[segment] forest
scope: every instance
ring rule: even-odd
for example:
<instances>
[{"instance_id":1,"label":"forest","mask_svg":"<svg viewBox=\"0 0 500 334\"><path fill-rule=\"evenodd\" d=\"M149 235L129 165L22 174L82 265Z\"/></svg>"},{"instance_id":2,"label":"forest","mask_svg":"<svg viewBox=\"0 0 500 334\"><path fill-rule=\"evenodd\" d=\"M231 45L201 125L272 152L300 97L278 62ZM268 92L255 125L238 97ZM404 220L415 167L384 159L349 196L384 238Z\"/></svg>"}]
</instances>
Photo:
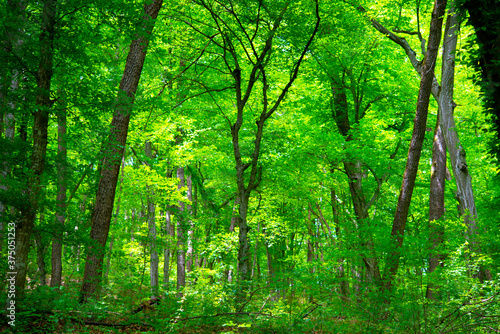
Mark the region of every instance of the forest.
<instances>
[{"instance_id":1,"label":"forest","mask_svg":"<svg viewBox=\"0 0 500 334\"><path fill-rule=\"evenodd\" d=\"M182 0L169 2L161 0L3 0L0 6L0 333L500 333L500 3L496 0Z\"/></svg>"}]
</instances>

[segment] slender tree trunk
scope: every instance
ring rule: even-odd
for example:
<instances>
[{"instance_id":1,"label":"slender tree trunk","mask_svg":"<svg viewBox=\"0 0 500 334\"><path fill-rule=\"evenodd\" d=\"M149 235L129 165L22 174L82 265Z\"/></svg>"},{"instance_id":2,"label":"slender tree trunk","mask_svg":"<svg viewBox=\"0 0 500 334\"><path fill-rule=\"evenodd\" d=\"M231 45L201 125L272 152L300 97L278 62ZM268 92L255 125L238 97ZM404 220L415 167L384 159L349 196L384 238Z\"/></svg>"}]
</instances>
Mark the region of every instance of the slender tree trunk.
<instances>
[{"instance_id":1,"label":"slender tree trunk","mask_svg":"<svg viewBox=\"0 0 500 334\"><path fill-rule=\"evenodd\" d=\"M147 217L149 233L148 237L150 257L150 283L152 295L152 298L158 296L159 290L159 277L158 268L159 260L156 241L157 236L156 227L155 205L154 200L154 192L152 189L148 189L147 201ZM151 162L153 158L152 149L152 145L150 141L146 141L145 146L145 156L149 159L146 163L147 166L152 167ZM151 186L148 184L148 188Z\"/></svg>"},{"instance_id":2,"label":"slender tree trunk","mask_svg":"<svg viewBox=\"0 0 500 334\"><path fill-rule=\"evenodd\" d=\"M30 248L30 240L37 212L42 191L41 183L45 165L48 130L49 110L52 105L50 98L51 81L53 70L53 44L55 33L55 21L57 9L56 0L45 0L42 15L41 31L39 39L40 49L40 58L37 76L37 92L36 103L37 107L34 113L33 136L33 147L31 159L31 172L27 192L29 203L22 211L22 220L16 227L16 288L19 294L23 293L26 282L26 278L28 265L28 256Z\"/></svg>"},{"instance_id":3,"label":"slender tree trunk","mask_svg":"<svg viewBox=\"0 0 500 334\"><path fill-rule=\"evenodd\" d=\"M334 188L330 190L330 200L332 209L332 213L335 225L335 231L337 243L337 247L339 250L343 250L343 239L341 233L341 229L339 215L338 204ZM346 301L348 300L349 292L349 284L345 277L345 260L342 256L338 260L338 275L340 282L339 291L342 299ZM332 171L333 174L333 168Z\"/></svg>"},{"instance_id":4,"label":"slender tree trunk","mask_svg":"<svg viewBox=\"0 0 500 334\"><path fill-rule=\"evenodd\" d=\"M67 173L67 160L66 133L66 108L63 108L58 117L58 162L57 160L58 191L56 201L56 217L54 237L52 241L51 272L51 278L50 287L57 287L61 286L62 278L62 244L65 220L66 212L66 193L67 187L66 183Z\"/></svg>"},{"instance_id":5,"label":"slender tree trunk","mask_svg":"<svg viewBox=\"0 0 500 334\"><path fill-rule=\"evenodd\" d=\"M446 173L446 147L439 123L439 114L434 132L433 151L431 173L429 203L429 230L431 243L431 251L429 261L428 274L432 273L437 267L443 265L444 256L438 248L443 247L444 227L439 221L444 214L445 210L444 203L444 197ZM429 299L435 299L435 291L438 287L430 282L427 287L426 296Z\"/></svg>"},{"instance_id":6,"label":"slender tree trunk","mask_svg":"<svg viewBox=\"0 0 500 334\"><path fill-rule=\"evenodd\" d=\"M184 201L179 201L177 220L177 290L179 290L186 285L186 272L185 268L186 260L186 254L185 246L186 248L185 233L185 205ZM178 191L185 186L185 181L184 168L180 166L177 170L178 186Z\"/></svg>"},{"instance_id":7,"label":"slender tree trunk","mask_svg":"<svg viewBox=\"0 0 500 334\"><path fill-rule=\"evenodd\" d=\"M393 224L391 234L391 238L395 243L393 250L389 252L386 261L386 267L384 277L386 289L391 289L399 266L399 258L404 236L405 228L418 168L425 132L429 102L434 76L434 70L441 38L441 29L446 7L446 0L435 0L429 35L429 39L426 56L422 68L422 75L419 92L413 133L408 154L408 157Z\"/></svg>"},{"instance_id":8,"label":"slender tree trunk","mask_svg":"<svg viewBox=\"0 0 500 334\"><path fill-rule=\"evenodd\" d=\"M101 281L104 251L109 231L118 176L128 132L130 117L149 42L150 36L162 4L164 0L155 0L151 2L146 0L142 20L143 33L139 34L138 38L132 41L125 66L118 93L115 110L111 124L110 134L107 143L105 144L103 166L96 196L95 206L93 210L90 237L93 243L88 250L82 287L80 293L80 302L86 302L89 297L98 298L98 287Z\"/></svg>"},{"instance_id":9,"label":"slender tree trunk","mask_svg":"<svg viewBox=\"0 0 500 334\"><path fill-rule=\"evenodd\" d=\"M189 228L187 232L187 249L186 256L187 260L186 265L186 270L188 273L193 271L193 259L194 255L193 250L193 239L194 233L193 229L192 210L193 205L188 203L187 207L187 211L189 216L188 223ZM187 175L186 180L187 194L187 198L191 204L193 200L192 179L191 175Z\"/></svg>"},{"instance_id":10,"label":"slender tree trunk","mask_svg":"<svg viewBox=\"0 0 500 334\"><path fill-rule=\"evenodd\" d=\"M175 242L174 244L175 236L175 226L171 220L171 214L169 208L167 208L165 220L165 227L164 232L167 238L166 245L164 251L164 261L163 278L163 282L167 291L169 289L170 273L170 262L171 254L174 254L175 250Z\"/></svg>"}]
</instances>

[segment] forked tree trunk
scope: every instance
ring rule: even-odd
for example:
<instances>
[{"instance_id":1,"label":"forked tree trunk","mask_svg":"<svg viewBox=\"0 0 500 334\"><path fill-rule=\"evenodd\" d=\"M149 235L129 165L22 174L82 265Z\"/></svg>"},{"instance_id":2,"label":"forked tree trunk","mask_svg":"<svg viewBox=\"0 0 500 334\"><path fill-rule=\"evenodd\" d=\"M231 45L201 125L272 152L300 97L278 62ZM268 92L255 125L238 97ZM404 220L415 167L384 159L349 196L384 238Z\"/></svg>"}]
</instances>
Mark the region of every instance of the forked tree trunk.
<instances>
[{"instance_id":1,"label":"forked tree trunk","mask_svg":"<svg viewBox=\"0 0 500 334\"><path fill-rule=\"evenodd\" d=\"M115 110L111 124L110 134L108 140L104 146L104 152L103 166L96 196L95 206L93 210L90 236L92 243L88 249L83 280L79 298L80 302L86 302L89 297L98 298L98 287L101 281L104 255L104 249L108 237L120 165L124 153L123 149L126 143L130 117L149 42L151 33L162 4L163 0L145 1L142 22L142 33L131 43L117 97Z\"/></svg>"},{"instance_id":2,"label":"forked tree trunk","mask_svg":"<svg viewBox=\"0 0 500 334\"><path fill-rule=\"evenodd\" d=\"M464 222L467 227L466 236L470 246L470 250L472 254L480 254L481 250L478 239L477 212L472 186L472 176L470 175L466 160L466 153L459 139L457 132L453 114L456 105L453 100L454 82L455 55L460 22L457 14L452 8L448 17L444 39L441 90L438 96L438 100L441 113L441 127L449 154L453 172L456 181L457 189L455 196L459 204L460 215L464 218ZM480 265L480 269L477 275L481 281L487 279L491 279L491 273Z\"/></svg>"},{"instance_id":3,"label":"forked tree trunk","mask_svg":"<svg viewBox=\"0 0 500 334\"><path fill-rule=\"evenodd\" d=\"M387 255L385 272L384 277L384 283L387 290L391 289L399 266L400 253L403 242L406 223L417 174L420 157L424 139L427 121L428 108L434 76L434 70L441 38L441 29L447 1L445 0L435 0L430 29L429 34L429 38L426 56L422 68L422 74L414 123L414 128L410 145L407 162L404 175L392 228L391 235L391 241L393 248Z\"/></svg>"}]
</instances>

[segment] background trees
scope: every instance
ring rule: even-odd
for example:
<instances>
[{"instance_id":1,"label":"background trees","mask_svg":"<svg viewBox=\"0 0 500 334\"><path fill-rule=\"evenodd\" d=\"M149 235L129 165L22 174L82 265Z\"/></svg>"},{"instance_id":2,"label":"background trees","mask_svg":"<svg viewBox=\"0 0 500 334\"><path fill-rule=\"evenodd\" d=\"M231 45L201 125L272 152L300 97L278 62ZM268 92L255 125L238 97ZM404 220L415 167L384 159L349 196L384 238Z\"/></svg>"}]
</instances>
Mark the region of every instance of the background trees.
<instances>
[{"instance_id":1,"label":"background trees","mask_svg":"<svg viewBox=\"0 0 500 334\"><path fill-rule=\"evenodd\" d=\"M486 154L490 128L479 104L480 92L471 79L473 70L461 61L465 55L460 42L469 30L457 34L459 17L450 9L448 27L432 31L445 37L443 52L437 52L438 38L427 51L432 5L416 3L351 4L333 1L191 1L166 5L160 14L161 1L125 4L117 0L89 5L62 1L45 8L41 3L7 2L4 7L2 56L8 61L1 73L2 145L0 208L3 226L15 221L18 247L18 287L26 296L16 296L17 308L27 314L21 325L31 325L45 310L66 319L79 314L101 314L107 323L119 321L101 310L103 306L116 314L134 309L139 320L165 332L200 326L249 326L256 331L270 329L304 332L319 331L355 332L360 331L438 332L447 330L469 332L490 327L498 331L498 315L497 248L495 168ZM413 192L402 220L395 219L399 193L414 130L418 132L420 163L413 165ZM433 98L417 127L413 123L420 81L428 82ZM42 14L55 8L53 46L48 42ZM53 50L51 86L41 90L40 66L49 70L47 54ZM8 266L8 234L3 233L1 266ZM397 231L399 245L395 250L390 229ZM47 136L45 154L36 143ZM44 168L32 169L33 161L45 161ZM437 60L423 55L432 48ZM32 225L21 223L29 212ZM156 305L152 313L142 312Z\"/></svg>"}]
</instances>

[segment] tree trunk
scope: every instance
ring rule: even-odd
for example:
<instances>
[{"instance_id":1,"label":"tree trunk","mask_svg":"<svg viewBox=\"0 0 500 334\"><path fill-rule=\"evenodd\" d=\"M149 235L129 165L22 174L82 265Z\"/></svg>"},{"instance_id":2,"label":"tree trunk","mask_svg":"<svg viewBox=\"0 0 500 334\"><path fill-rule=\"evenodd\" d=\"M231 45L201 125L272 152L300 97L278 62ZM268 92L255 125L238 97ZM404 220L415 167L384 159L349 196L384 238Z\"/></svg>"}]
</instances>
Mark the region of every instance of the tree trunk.
<instances>
[{"instance_id":1,"label":"tree trunk","mask_svg":"<svg viewBox=\"0 0 500 334\"><path fill-rule=\"evenodd\" d=\"M469 242L470 248L472 254L481 254L481 248L477 239L479 233L477 225L477 213L472 186L472 178L469 172L466 160L466 153L461 143L456 130L453 113L456 106L453 100L455 56L457 41L457 36L460 24L458 14L454 12L453 7L448 17L444 39L441 89L438 98L441 113L440 122L447 148L449 152L453 173L456 181L457 189L455 196L459 204L460 215L464 218L464 222L467 227L466 238ZM487 279L491 279L491 274L481 266L478 275L481 280Z\"/></svg>"},{"instance_id":2,"label":"tree trunk","mask_svg":"<svg viewBox=\"0 0 500 334\"><path fill-rule=\"evenodd\" d=\"M67 187L66 183L67 173L67 160L66 133L66 108L63 108L58 117L58 155L57 160L58 191L56 201L56 216L54 236L52 242L52 248L51 263L52 267L51 272L51 278L50 287L57 287L61 286L62 278L62 244L64 227L66 212L66 193Z\"/></svg>"},{"instance_id":3,"label":"tree trunk","mask_svg":"<svg viewBox=\"0 0 500 334\"><path fill-rule=\"evenodd\" d=\"M50 98L51 81L53 72L53 44L55 33L55 21L57 9L56 0L45 0L41 20L41 31L39 39L40 51L40 55L39 66L37 76L37 84L36 109L34 113L33 136L33 147L31 159L31 172L27 192L29 203L22 211L22 220L16 227L16 289L19 294L23 293L25 288L28 265L28 258L30 247L30 240L37 212L42 191L41 183L45 165L48 130L49 110L52 105Z\"/></svg>"},{"instance_id":4,"label":"tree trunk","mask_svg":"<svg viewBox=\"0 0 500 334\"><path fill-rule=\"evenodd\" d=\"M193 228L194 228L192 218L192 204L191 204L187 204L187 211L189 216L188 223L187 239L186 266L186 270L188 273L193 271L193 259L194 255L193 250L193 237L194 233ZM192 203L193 199L192 183L192 179L191 175L187 175L186 179L187 195L187 199Z\"/></svg>"},{"instance_id":5,"label":"tree trunk","mask_svg":"<svg viewBox=\"0 0 500 334\"><path fill-rule=\"evenodd\" d=\"M334 188L330 190L330 200L332 209L332 213L335 225L335 231L337 243L337 249L342 250L344 246L343 243L343 239L341 233L339 214L337 199ZM349 300L348 299L349 293L349 284L345 277L345 260L342 256L338 260L338 275L340 282L339 290L341 298L345 301ZM333 169L331 171L333 174Z\"/></svg>"},{"instance_id":6,"label":"tree trunk","mask_svg":"<svg viewBox=\"0 0 500 334\"><path fill-rule=\"evenodd\" d=\"M175 252L175 246L174 242L175 238L175 226L171 220L171 214L169 208L167 208L165 222L165 227L164 232L167 238L166 245L164 251L164 257L163 282L166 290L170 289L169 288L170 274L170 259Z\"/></svg>"},{"instance_id":7,"label":"tree trunk","mask_svg":"<svg viewBox=\"0 0 500 334\"><path fill-rule=\"evenodd\" d=\"M37 272L39 277L39 281L41 286L45 286L47 284L46 279L46 271L44 255L45 253L45 245L44 245L40 231L35 228L34 231L34 237L36 245L37 257L37 265L38 267ZM40 225L43 219L43 214L40 214Z\"/></svg>"},{"instance_id":8,"label":"tree trunk","mask_svg":"<svg viewBox=\"0 0 500 334\"><path fill-rule=\"evenodd\" d=\"M438 222L444 214L445 210L444 203L444 197L446 173L446 147L439 123L439 114L434 132L433 151L431 173L429 203L429 230L431 245L431 250L429 258L428 274L432 273L437 267L443 265L444 256L438 249L443 246L444 238L444 226ZM427 287L426 296L429 299L435 299L435 291L438 287L430 282Z\"/></svg>"},{"instance_id":9,"label":"tree trunk","mask_svg":"<svg viewBox=\"0 0 500 334\"><path fill-rule=\"evenodd\" d=\"M177 220L177 290L179 290L185 286L186 282L186 269L185 271L186 256L185 245L186 247L185 236L185 205L184 201L179 201ZM185 186L185 181L184 168L180 166L177 170L177 177L179 180L178 187L178 191Z\"/></svg>"},{"instance_id":10,"label":"tree trunk","mask_svg":"<svg viewBox=\"0 0 500 334\"><path fill-rule=\"evenodd\" d=\"M118 219L120 211L120 207L122 195L122 191L124 179L125 160L125 156L123 156L122 159L121 175L119 192L119 196L116 204L115 219L115 224L118 224ZM108 282L113 247L114 237L112 234L111 237L109 245L109 250L107 253L107 257L106 270L104 273L104 281L106 285ZM125 215L125 220L127 217L125 213Z\"/></svg>"},{"instance_id":11,"label":"tree trunk","mask_svg":"<svg viewBox=\"0 0 500 334\"><path fill-rule=\"evenodd\" d=\"M363 174L361 161L354 159L347 154L343 161L344 169L348 178L349 188L357 222L360 232L360 239L362 252L361 256L366 267L368 280L373 283L380 285L381 279L380 271L377 257L375 251L372 233L370 229L368 217L368 211L371 205L366 199L362 184ZM346 142L353 141L350 124L347 97L343 90L347 87L343 87L332 78L331 86L332 90L332 116L336 123L340 133L345 137ZM358 110L361 107L355 103Z\"/></svg>"},{"instance_id":12,"label":"tree trunk","mask_svg":"<svg viewBox=\"0 0 500 334\"><path fill-rule=\"evenodd\" d=\"M17 103L10 95L19 89L21 77L22 69L16 67L6 66L0 73L0 136L5 133L5 137L6 143L13 144L15 135L15 111L17 107ZM6 55L13 52L20 53L20 49L24 42L22 34L24 29L18 27L24 27L26 5L24 0L15 1L7 1L7 15L5 27L5 34L2 46ZM8 162L11 151L8 144L0 152L3 162L0 166L0 192L7 192L9 189L7 180L10 176L11 171L11 167ZM0 201L0 254L2 254L4 239L3 235L4 227L4 223L11 221L8 217L8 204ZM6 61L11 64L18 63L9 59Z\"/></svg>"},{"instance_id":13,"label":"tree trunk","mask_svg":"<svg viewBox=\"0 0 500 334\"><path fill-rule=\"evenodd\" d=\"M434 76L434 70L441 38L441 29L446 7L446 0L435 0L430 29L429 34L429 38L426 56L422 66L422 74L414 123L414 128L410 145L407 162L404 175L392 228L391 237L395 243L393 250L387 255L385 272L384 276L385 286L388 290L392 288L394 277L396 275L399 265L399 256L403 241L406 223L416 178L421 151L425 134L429 102Z\"/></svg>"},{"instance_id":14,"label":"tree trunk","mask_svg":"<svg viewBox=\"0 0 500 334\"><path fill-rule=\"evenodd\" d=\"M126 142L130 117L149 42L150 36L162 4L163 0L154 0L153 2L147 1L144 6L144 14L142 18L144 34L139 34L138 38L132 41L127 58L117 97L115 110L111 124L110 134L104 150L103 166L96 196L95 206L93 210L90 237L93 243L88 250L82 287L80 293L80 302L86 302L89 297L98 298L98 287L101 282L104 251L109 231L118 176Z\"/></svg>"},{"instance_id":15,"label":"tree trunk","mask_svg":"<svg viewBox=\"0 0 500 334\"><path fill-rule=\"evenodd\" d=\"M148 189L147 202L147 217L149 233L148 237L150 257L150 283L152 295L152 298L158 296L159 290L158 282L159 280L158 266L159 260L156 242L157 235L156 228L155 203L154 202L154 192L152 189ZM145 146L145 154L148 159L146 165L152 168L151 162L153 158L152 149L152 145L150 141L146 141ZM147 184L147 188L151 187Z\"/></svg>"}]
</instances>

